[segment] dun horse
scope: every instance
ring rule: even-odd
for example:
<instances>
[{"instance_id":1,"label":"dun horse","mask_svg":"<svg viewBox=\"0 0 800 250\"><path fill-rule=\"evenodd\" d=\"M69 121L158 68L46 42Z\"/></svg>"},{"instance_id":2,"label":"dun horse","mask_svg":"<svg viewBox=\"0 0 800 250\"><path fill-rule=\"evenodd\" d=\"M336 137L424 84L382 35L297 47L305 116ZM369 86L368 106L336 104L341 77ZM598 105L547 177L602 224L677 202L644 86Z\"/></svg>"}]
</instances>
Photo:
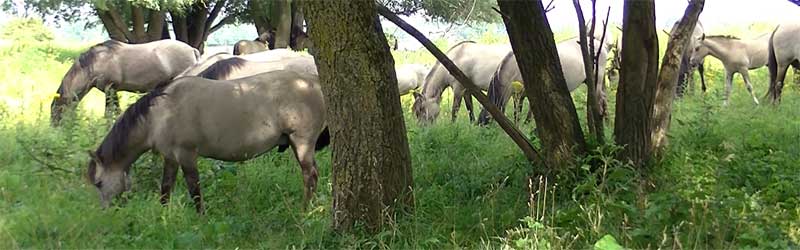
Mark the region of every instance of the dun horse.
<instances>
[{"instance_id":1,"label":"dun horse","mask_svg":"<svg viewBox=\"0 0 800 250\"><path fill-rule=\"evenodd\" d=\"M270 40L274 41L273 35L269 32L265 32L257 38L253 40L241 40L236 43L233 48L233 55L242 55L255 53L269 50Z\"/></svg>"},{"instance_id":2,"label":"dun horse","mask_svg":"<svg viewBox=\"0 0 800 250\"><path fill-rule=\"evenodd\" d=\"M169 81L195 63L200 55L199 51L181 42L173 40L163 40L142 44L130 45L110 40L93 46L81 54L63 78L61 84L51 105L51 121L53 125L58 125L65 107L78 102L94 87L106 93L106 113L110 114L118 103L117 90L140 92L147 92L154 88L158 85Z\"/></svg>"},{"instance_id":3,"label":"dun horse","mask_svg":"<svg viewBox=\"0 0 800 250\"><path fill-rule=\"evenodd\" d=\"M299 57L289 58L273 61L252 61L240 58L230 58L219 61L213 64L196 76L198 76L209 79L224 80L236 79L256 75L261 73L282 70L288 70L307 74L318 75L315 62L312 57L304 56Z\"/></svg>"},{"instance_id":4,"label":"dun horse","mask_svg":"<svg viewBox=\"0 0 800 250\"><path fill-rule=\"evenodd\" d=\"M242 161L254 158L277 146L291 147L302 170L306 203L312 197L317 181L317 168L314 158L315 147L327 145L327 133L322 133L325 126L325 106L322 93L316 76L288 71L275 71L250 77L227 81L213 80L196 77L183 77L167 85L163 85L150 92L128 108L117 121L96 151L90 152L91 160L88 165L88 178L99 192L101 205L107 208L112 198L131 188L129 173L132 164L144 153L151 150L162 155L165 161L161 190L161 203L167 203L174 185L178 166L182 168L189 192L195 203L197 211L202 213L203 207L196 161L198 157L207 157L225 161Z\"/></svg>"},{"instance_id":5,"label":"dun horse","mask_svg":"<svg viewBox=\"0 0 800 250\"><path fill-rule=\"evenodd\" d=\"M503 111L508 101L515 90L513 87L514 82L523 82L515 56L512 52L508 52L502 61L498 66L491 81L488 96L490 100ZM570 92L576 89L586 78L584 67L582 54L578 38L573 38L557 44L557 49L563 74ZM600 53L599 62L600 62L597 80L600 83L605 80L605 63L607 60L607 54L614 44L606 43L602 47L597 49ZM484 109L480 112L478 124L484 125L488 123L490 119L488 112ZM516 120L517 114L521 111L523 94L518 94L515 98L516 103L514 109ZM595 44L601 44L599 39L595 39ZM530 119L532 113L529 112L526 120ZM520 88L517 92L523 92Z\"/></svg>"},{"instance_id":6,"label":"dun horse","mask_svg":"<svg viewBox=\"0 0 800 250\"><path fill-rule=\"evenodd\" d=\"M410 91L418 89L425 79L425 77L429 70L426 66L419 64L404 64L406 65L401 65L396 68L396 72L398 83L398 88L400 95L405 95Z\"/></svg>"},{"instance_id":7,"label":"dun horse","mask_svg":"<svg viewBox=\"0 0 800 250\"><path fill-rule=\"evenodd\" d=\"M439 116L439 106L443 92L448 87L452 87L453 97L451 120L455 121L463 98L469 113L470 121L474 121L473 105L471 96L466 94L466 88L459 83L447 70L441 63L437 62L425 78L421 94L414 93L415 101L411 107L421 124L430 124ZM487 90L493 74L498 64L511 49L510 45L486 45L478 44L472 41L464 41L448 49L447 56L471 79L483 90Z\"/></svg>"},{"instance_id":8,"label":"dun horse","mask_svg":"<svg viewBox=\"0 0 800 250\"><path fill-rule=\"evenodd\" d=\"M762 67L767 64L768 56L768 48L769 34L765 34L757 38L749 40L736 38L731 36L703 36L699 43L696 43L692 53L691 62L693 66L702 64L703 59L707 56L710 55L720 60L724 66L726 72L724 105L728 104L732 88L732 81L735 73L739 73L742 77L749 92L755 104L760 104L753 91L753 87L749 75L748 71Z\"/></svg>"},{"instance_id":9,"label":"dun horse","mask_svg":"<svg viewBox=\"0 0 800 250\"><path fill-rule=\"evenodd\" d=\"M690 63L692 55L697 44L699 44L704 36L704 29L702 23L698 22L694 28L686 48L681 55L681 61L679 66L678 85L676 91L678 96L682 96L687 90L694 91L694 84L693 73L695 69L697 69L701 80L701 91L706 92L706 86L704 76L704 69L703 65L704 59L701 59L697 65L693 65ZM671 34L675 32L679 23L676 21L673 27L669 34Z\"/></svg>"},{"instance_id":10,"label":"dun horse","mask_svg":"<svg viewBox=\"0 0 800 250\"><path fill-rule=\"evenodd\" d=\"M176 77L187 76L197 76L210 67L220 61L233 58L238 58L258 62L274 62L289 58L293 58L302 57L302 54L286 49L278 49L274 50L264 51L256 53L238 56L236 56L223 52L209 56L190 67Z\"/></svg>"},{"instance_id":11,"label":"dun horse","mask_svg":"<svg viewBox=\"0 0 800 250\"><path fill-rule=\"evenodd\" d=\"M789 66L793 66L796 69L800 69L800 24L788 23L776 27L769 39L768 54L768 66L770 74L770 87L768 93L769 98L773 104L777 104L780 100L785 78L786 72Z\"/></svg>"}]
</instances>

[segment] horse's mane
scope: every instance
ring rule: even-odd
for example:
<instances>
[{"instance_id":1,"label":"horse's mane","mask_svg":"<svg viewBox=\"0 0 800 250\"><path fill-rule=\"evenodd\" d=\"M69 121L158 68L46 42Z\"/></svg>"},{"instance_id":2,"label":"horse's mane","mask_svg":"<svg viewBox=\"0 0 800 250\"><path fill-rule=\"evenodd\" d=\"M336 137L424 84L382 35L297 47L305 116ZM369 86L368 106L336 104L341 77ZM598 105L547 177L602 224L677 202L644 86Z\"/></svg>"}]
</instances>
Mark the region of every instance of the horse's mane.
<instances>
[{"instance_id":1,"label":"horse's mane","mask_svg":"<svg viewBox=\"0 0 800 250\"><path fill-rule=\"evenodd\" d=\"M169 81L160 85L144 96L139 99L125 111L114 125L97 150L96 153L100 160L105 162L119 159L127 149L127 145L130 134L136 127L148 114L155 100L160 96L165 95L164 89L169 85Z\"/></svg>"},{"instance_id":2,"label":"horse's mane","mask_svg":"<svg viewBox=\"0 0 800 250\"><path fill-rule=\"evenodd\" d=\"M78 59L78 63L83 67L93 64L97 60L97 55L94 51L94 49L104 47L112 51L116 50L122 47L123 43L113 40L107 40L107 41L94 45L85 52L80 55Z\"/></svg>"},{"instance_id":3,"label":"horse's mane","mask_svg":"<svg viewBox=\"0 0 800 250\"><path fill-rule=\"evenodd\" d=\"M221 60L213 64L200 73L198 76L204 78L217 80L218 79L224 78L231 74L233 70L243 67L247 60L240 58L235 57L230 59Z\"/></svg>"},{"instance_id":4,"label":"horse's mane","mask_svg":"<svg viewBox=\"0 0 800 250\"><path fill-rule=\"evenodd\" d=\"M735 36L729 35L713 35L709 36L704 37L707 39L712 38L712 39L715 38L731 40L741 40L740 38Z\"/></svg>"}]
</instances>

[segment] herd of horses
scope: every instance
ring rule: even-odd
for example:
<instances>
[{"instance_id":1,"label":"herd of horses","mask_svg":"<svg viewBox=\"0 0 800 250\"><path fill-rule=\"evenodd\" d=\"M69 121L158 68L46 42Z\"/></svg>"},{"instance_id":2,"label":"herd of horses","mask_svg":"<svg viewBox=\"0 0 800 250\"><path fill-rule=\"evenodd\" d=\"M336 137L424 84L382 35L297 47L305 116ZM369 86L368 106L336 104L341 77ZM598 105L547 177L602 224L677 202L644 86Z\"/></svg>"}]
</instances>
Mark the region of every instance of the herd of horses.
<instances>
[{"instance_id":1,"label":"herd of horses","mask_svg":"<svg viewBox=\"0 0 800 250\"><path fill-rule=\"evenodd\" d=\"M313 56L285 49L266 50L248 54L234 55L223 53L202 56L199 51L179 41L162 40L143 44L127 44L115 41L107 41L93 46L79 56L64 77L51 106L51 120L53 127L60 124L64 110L75 105L93 87L106 93L107 115L117 108L117 90L146 93L120 115L97 149L89 152L88 178L99 192L102 207L107 207L114 197L131 188L129 172L131 166L144 152L153 151L164 158L163 177L161 187L161 203L167 203L174 185L178 167L183 171L189 192L199 212L204 211L196 161L199 156L226 161L242 161L254 158L276 147L281 152L291 147L302 171L306 204L312 197L317 184L317 166L314 159L315 151L329 145L324 96L317 75L316 65ZM729 36L706 36L699 23L693 33L683 59L682 74L702 66L704 58L709 55L720 60L726 69L725 104L730 96L733 74L741 73L754 102L758 103L747 71L769 65L771 86L782 86L786 71L790 65L800 67L800 25L782 24L769 33L749 41ZM521 109L523 80L510 45L487 45L465 40L449 49L447 54L458 67L481 88L489 93L490 100L503 110L511 97L515 98L515 118ZM470 121L475 121L470 93L439 62L430 67L416 64L397 65L398 92L402 95L413 92L415 99L411 110L421 124L430 124L438 117L443 91L450 86L453 93L451 119L455 120L462 101L468 110ZM563 74L570 92L577 89L586 77L578 37L557 43L557 48ZM617 47L613 40L592 37L597 45L599 75L596 81L605 81L605 65L610 52ZM490 118L485 110L479 114L478 123L487 124Z\"/></svg>"}]
</instances>

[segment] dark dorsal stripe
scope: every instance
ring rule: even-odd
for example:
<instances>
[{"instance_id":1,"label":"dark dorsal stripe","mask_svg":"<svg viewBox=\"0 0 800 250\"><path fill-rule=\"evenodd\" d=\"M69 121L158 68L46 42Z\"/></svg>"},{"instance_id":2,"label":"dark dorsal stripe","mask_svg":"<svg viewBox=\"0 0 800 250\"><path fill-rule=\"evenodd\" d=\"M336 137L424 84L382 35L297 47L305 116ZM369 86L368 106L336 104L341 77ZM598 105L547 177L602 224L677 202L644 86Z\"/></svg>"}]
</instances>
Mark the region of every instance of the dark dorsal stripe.
<instances>
[{"instance_id":1,"label":"dark dorsal stripe","mask_svg":"<svg viewBox=\"0 0 800 250\"><path fill-rule=\"evenodd\" d=\"M221 60L213 64L199 74L198 76L204 78L216 80L220 79L225 78L231 74L234 70L239 68L243 66L247 61L247 60L240 58L228 58L230 59Z\"/></svg>"},{"instance_id":2,"label":"dark dorsal stripe","mask_svg":"<svg viewBox=\"0 0 800 250\"><path fill-rule=\"evenodd\" d=\"M712 36L707 36L704 38L709 39L717 38L721 39L736 40L741 40L740 38L735 36L729 35L710 35Z\"/></svg>"},{"instance_id":3,"label":"dark dorsal stripe","mask_svg":"<svg viewBox=\"0 0 800 250\"><path fill-rule=\"evenodd\" d=\"M131 133L136 127L142 119L148 115L150 109L157 97L164 95L164 90L170 84L167 82L158 86L147 94L139 99L126 110L113 126L97 150L96 153L100 160L106 163L112 162L121 158L128 149L127 144Z\"/></svg>"}]
</instances>

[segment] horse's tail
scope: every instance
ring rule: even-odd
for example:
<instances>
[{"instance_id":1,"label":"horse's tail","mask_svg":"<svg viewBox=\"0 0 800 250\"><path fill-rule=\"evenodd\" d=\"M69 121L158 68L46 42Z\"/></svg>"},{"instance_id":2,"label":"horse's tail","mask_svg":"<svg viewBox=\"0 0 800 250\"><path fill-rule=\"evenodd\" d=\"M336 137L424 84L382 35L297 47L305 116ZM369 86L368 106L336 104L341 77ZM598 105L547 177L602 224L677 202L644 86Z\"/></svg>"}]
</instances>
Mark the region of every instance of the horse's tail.
<instances>
[{"instance_id":1,"label":"horse's tail","mask_svg":"<svg viewBox=\"0 0 800 250\"><path fill-rule=\"evenodd\" d=\"M317 139L315 147L315 150L319 151L330 145L330 135L329 128L326 126Z\"/></svg>"},{"instance_id":2,"label":"horse's tail","mask_svg":"<svg viewBox=\"0 0 800 250\"><path fill-rule=\"evenodd\" d=\"M502 72L505 68L506 60L510 60L510 58L515 54L509 53L500 63L491 80L489 85L488 96L489 100L499 108L501 112L505 112L505 107L508 100L507 96L509 96L508 91L514 89L505 85L508 84L512 84L509 82L504 82L502 78L501 80ZM479 125L486 125L491 119L487 109L484 107L481 111L479 115L478 122Z\"/></svg>"},{"instance_id":3,"label":"horse's tail","mask_svg":"<svg viewBox=\"0 0 800 250\"><path fill-rule=\"evenodd\" d=\"M769 38L768 47L768 61L767 66L769 70L770 78L769 86L768 91L764 97L776 98L777 96L776 82L777 76L777 58L775 52L774 46L773 44L774 36L780 26L777 26L773 31Z\"/></svg>"}]
</instances>

